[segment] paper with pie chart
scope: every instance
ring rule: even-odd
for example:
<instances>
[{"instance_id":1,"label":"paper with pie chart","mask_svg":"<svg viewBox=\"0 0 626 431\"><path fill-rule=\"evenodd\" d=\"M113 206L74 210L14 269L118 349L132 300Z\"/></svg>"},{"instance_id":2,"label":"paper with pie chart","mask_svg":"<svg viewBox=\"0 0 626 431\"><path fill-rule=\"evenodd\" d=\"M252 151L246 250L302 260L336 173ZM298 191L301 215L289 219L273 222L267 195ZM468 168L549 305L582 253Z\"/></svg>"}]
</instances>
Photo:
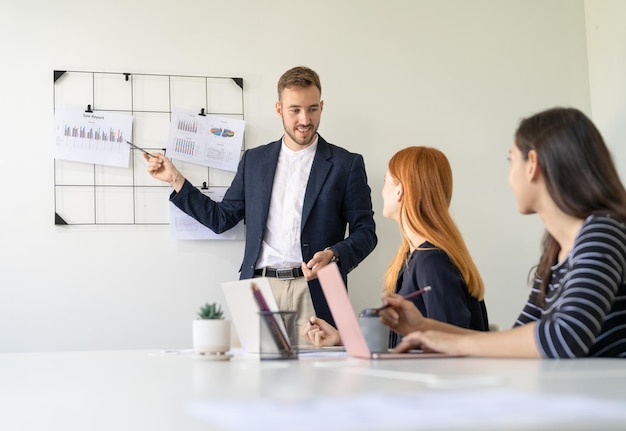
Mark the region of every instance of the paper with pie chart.
<instances>
[{"instance_id":1,"label":"paper with pie chart","mask_svg":"<svg viewBox=\"0 0 626 431\"><path fill-rule=\"evenodd\" d=\"M175 109L172 114L168 139L166 147L168 157L204 166L235 172L239 161L243 140L245 124L244 120L213 115L202 115Z\"/></svg>"}]
</instances>

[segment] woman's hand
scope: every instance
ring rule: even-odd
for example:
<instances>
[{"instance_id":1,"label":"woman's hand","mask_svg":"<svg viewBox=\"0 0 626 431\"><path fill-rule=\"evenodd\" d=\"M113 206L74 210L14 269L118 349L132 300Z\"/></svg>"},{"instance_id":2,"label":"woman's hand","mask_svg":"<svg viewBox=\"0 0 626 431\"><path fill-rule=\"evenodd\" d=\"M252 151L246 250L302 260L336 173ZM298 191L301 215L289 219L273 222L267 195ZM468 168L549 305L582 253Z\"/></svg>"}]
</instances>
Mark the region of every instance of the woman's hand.
<instances>
[{"instance_id":1,"label":"woman's hand","mask_svg":"<svg viewBox=\"0 0 626 431\"><path fill-rule=\"evenodd\" d=\"M400 335L405 335L412 332L425 329L426 319L411 301L405 299L401 296L396 294L385 292L382 298L383 305L390 305L378 313L382 322Z\"/></svg>"},{"instance_id":2,"label":"woman's hand","mask_svg":"<svg viewBox=\"0 0 626 431\"><path fill-rule=\"evenodd\" d=\"M339 332L331 325L323 319L313 316L309 320L301 329L300 334L308 339L314 345L318 347L327 346L336 346L342 344Z\"/></svg>"},{"instance_id":3,"label":"woman's hand","mask_svg":"<svg viewBox=\"0 0 626 431\"><path fill-rule=\"evenodd\" d=\"M440 331L434 331L430 330L425 332L419 331L413 332L403 337L401 342L396 347L393 351L400 352L405 352L416 348L420 348L425 352L436 352L457 355L465 355L462 346L462 341L468 335L460 334L453 334Z\"/></svg>"}]
</instances>

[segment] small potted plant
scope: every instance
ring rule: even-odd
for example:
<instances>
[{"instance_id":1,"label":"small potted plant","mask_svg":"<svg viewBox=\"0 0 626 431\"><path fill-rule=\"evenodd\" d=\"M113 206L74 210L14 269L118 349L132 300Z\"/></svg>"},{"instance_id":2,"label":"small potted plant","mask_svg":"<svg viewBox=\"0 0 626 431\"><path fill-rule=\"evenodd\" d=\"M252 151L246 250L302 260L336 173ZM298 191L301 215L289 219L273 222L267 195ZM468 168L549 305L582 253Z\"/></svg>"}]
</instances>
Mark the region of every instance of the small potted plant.
<instances>
[{"instance_id":1,"label":"small potted plant","mask_svg":"<svg viewBox=\"0 0 626 431\"><path fill-rule=\"evenodd\" d=\"M205 303L197 312L198 319L196 319L192 322L193 340L193 348L196 353L200 355L226 356L225 354L230 348L230 320L225 320L223 309L216 303Z\"/></svg>"}]
</instances>

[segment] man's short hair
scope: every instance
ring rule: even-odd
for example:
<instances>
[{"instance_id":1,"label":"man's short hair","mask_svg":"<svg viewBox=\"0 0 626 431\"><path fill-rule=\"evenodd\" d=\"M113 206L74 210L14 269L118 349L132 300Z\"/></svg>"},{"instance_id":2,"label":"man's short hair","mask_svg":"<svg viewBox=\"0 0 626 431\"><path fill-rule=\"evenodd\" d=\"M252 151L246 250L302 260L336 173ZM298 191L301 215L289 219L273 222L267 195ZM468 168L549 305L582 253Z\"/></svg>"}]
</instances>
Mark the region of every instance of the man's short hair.
<instances>
[{"instance_id":1,"label":"man's short hair","mask_svg":"<svg viewBox=\"0 0 626 431\"><path fill-rule=\"evenodd\" d=\"M285 88L307 88L313 86L313 85L317 87L321 94L321 83L318 74L310 68L303 66L297 66L286 71L280 78L277 85L279 102L281 100L282 92Z\"/></svg>"}]
</instances>

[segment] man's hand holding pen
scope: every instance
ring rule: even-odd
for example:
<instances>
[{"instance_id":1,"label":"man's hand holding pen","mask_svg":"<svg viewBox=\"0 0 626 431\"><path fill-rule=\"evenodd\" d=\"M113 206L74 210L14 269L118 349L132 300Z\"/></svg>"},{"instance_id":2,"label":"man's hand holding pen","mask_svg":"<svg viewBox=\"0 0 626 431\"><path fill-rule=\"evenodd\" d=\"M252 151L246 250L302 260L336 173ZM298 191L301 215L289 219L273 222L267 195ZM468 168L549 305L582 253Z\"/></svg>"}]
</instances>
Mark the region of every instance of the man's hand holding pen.
<instances>
[{"instance_id":1,"label":"man's hand holding pen","mask_svg":"<svg viewBox=\"0 0 626 431\"><path fill-rule=\"evenodd\" d=\"M158 153L152 153L151 155L143 154L143 155L148 164L147 170L150 175L155 178L168 183L178 192L184 183L184 178L171 161L165 155Z\"/></svg>"}]
</instances>

